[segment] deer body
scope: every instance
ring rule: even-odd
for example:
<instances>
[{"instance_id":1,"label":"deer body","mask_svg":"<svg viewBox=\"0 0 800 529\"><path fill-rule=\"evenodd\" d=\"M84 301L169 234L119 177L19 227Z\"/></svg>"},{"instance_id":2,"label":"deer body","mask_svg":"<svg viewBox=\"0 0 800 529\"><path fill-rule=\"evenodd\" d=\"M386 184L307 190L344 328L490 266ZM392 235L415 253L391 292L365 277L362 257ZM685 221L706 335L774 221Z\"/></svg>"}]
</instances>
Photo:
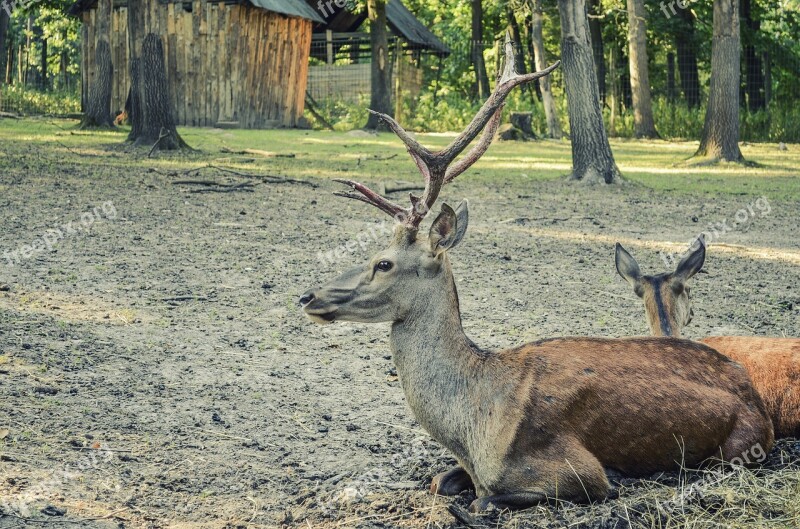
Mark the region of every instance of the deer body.
<instances>
[{"instance_id":1,"label":"deer body","mask_svg":"<svg viewBox=\"0 0 800 529\"><path fill-rule=\"evenodd\" d=\"M751 378L753 386L761 397L772 420L776 438L793 437L800 439L800 339L738 336L714 336L701 339L703 343L742 365ZM675 272L653 276L642 275L635 260L621 245L617 245L616 256L617 268L621 276L631 283L644 302L646 316L653 335L680 337L682 328L691 321L692 312L687 281L703 267L705 256L705 242L701 239L699 245L678 264Z\"/></svg>"},{"instance_id":2,"label":"deer body","mask_svg":"<svg viewBox=\"0 0 800 529\"><path fill-rule=\"evenodd\" d=\"M457 213L445 204L427 239L401 225L388 249L375 256L367 267L353 270L305 294L301 300L307 314L319 322L348 321L391 322L390 346L407 401L418 422L457 458L459 468L436 477L432 487L435 493L456 494L471 485L479 495L473 506L474 511L489 507L524 507L551 497L575 501L600 500L609 492L608 470L635 477L697 464L713 456L729 460L760 444L767 451L773 442L771 422L742 367L700 343L671 338L636 338L626 339L562 338L542 341L498 352L482 351L463 332L456 288L446 251L460 242L458 223L466 223L466 206L462 204Z\"/></svg>"}]
</instances>

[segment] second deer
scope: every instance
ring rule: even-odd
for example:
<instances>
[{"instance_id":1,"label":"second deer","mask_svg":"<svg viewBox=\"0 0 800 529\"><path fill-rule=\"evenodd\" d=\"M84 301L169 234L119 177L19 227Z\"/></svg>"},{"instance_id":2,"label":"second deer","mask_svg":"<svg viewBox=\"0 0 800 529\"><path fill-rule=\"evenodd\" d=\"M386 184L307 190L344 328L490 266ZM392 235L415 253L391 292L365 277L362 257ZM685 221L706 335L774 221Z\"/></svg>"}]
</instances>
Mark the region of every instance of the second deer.
<instances>
[{"instance_id":1,"label":"second deer","mask_svg":"<svg viewBox=\"0 0 800 529\"><path fill-rule=\"evenodd\" d=\"M794 437L800 439L800 339L740 336L713 336L699 340L743 365L750 375L753 385L762 398L772 419L776 437ZM636 260L617 242L615 260L618 273L632 285L636 294L643 300L647 319L653 336L669 336L680 337L682 328L690 323L693 315L687 281L701 269L704 263L706 250L705 240L701 237L686 256L679 262L674 272L654 275L643 275Z\"/></svg>"}]
</instances>

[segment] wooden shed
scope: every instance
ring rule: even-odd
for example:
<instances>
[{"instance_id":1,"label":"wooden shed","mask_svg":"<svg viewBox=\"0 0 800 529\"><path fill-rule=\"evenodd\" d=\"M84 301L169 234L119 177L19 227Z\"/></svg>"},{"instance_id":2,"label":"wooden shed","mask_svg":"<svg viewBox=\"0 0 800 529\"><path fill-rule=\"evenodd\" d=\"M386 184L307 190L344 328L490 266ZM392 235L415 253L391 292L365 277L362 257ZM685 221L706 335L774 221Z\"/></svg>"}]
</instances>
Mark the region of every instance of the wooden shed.
<instances>
[{"instance_id":1,"label":"wooden shed","mask_svg":"<svg viewBox=\"0 0 800 529\"><path fill-rule=\"evenodd\" d=\"M245 128L296 127L303 115L313 23L325 22L304 0L194 0L190 1L152 0L148 5L151 30L162 36L169 87L177 124L185 126L217 126L223 124ZM111 18L109 39L114 70L111 110L120 111L124 108L130 85L130 73L128 65L127 0L114 0ZM85 98L95 76L96 14L97 0L78 0L69 12L82 19L82 93Z\"/></svg>"}]
</instances>

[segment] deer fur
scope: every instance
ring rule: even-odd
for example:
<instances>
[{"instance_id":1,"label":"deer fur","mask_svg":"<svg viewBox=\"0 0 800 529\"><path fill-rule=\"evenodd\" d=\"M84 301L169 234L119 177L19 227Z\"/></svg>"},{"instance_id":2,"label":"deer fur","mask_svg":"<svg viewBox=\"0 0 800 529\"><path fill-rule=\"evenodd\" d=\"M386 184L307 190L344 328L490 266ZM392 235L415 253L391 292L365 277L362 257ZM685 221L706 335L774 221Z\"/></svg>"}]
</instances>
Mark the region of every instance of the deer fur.
<instances>
[{"instance_id":1,"label":"deer fur","mask_svg":"<svg viewBox=\"0 0 800 529\"><path fill-rule=\"evenodd\" d=\"M761 397L772 420L776 438L791 437L800 439L800 338L741 337L737 336L714 336L701 339L700 341L742 365L748 373L754 387ZM642 275L634 258L618 243L616 249L616 263L619 274L632 284L636 293L643 299L647 318L653 335L680 337L682 328L691 321L692 311L687 281L702 268L705 258L705 241L701 238L690 253L679 262L675 272L650 276Z\"/></svg>"},{"instance_id":2,"label":"deer fur","mask_svg":"<svg viewBox=\"0 0 800 529\"><path fill-rule=\"evenodd\" d=\"M473 486L477 495L471 510L526 507L549 498L579 501L601 500L610 492L606 471L629 476L647 476L655 472L678 469L682 465L694 467L711 458L732 459L759 445L768 451L773 442L772 425L743 368L703 344L675 338L560 338L544 340L501 351L489 351L478 346L463 332L457 292L447 252L459 244L467 227L467 206L465 201L455 211L444 203L426 238L414 228L399 225L389 246L370 260L366 267L358 267L300 297L300 301L308 317L319 323L342 321L391 323L390 346L406 400L418 422L456 457L460 467L436 476L430 489L435 493L451 495Z\"/></svg>"}]
</instances>

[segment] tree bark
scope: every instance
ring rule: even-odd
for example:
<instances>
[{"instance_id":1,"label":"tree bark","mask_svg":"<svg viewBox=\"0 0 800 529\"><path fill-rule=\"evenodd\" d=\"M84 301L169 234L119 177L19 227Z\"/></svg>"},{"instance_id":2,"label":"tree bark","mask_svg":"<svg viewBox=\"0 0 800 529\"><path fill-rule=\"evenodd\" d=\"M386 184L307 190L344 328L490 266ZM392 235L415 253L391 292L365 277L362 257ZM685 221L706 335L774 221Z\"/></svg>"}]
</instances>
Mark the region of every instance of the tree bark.
<instances>
[{"instance_id":1,"label":"tree bark","mask_svg":"<svg viewBox=\"0 0 800 529\"><path fill-rule=\"evenodd\" d=\"M614 183L622 179L614 160L603 123L591 45L585 0L558 0L561 23L561 36L562 65L569 109L570 135L572 148L573 168L571 179L592 183Z\"/></svg>"},{"instance_id":2,"label":"tree bark","mask_svg":"<svg viewBox=\"0 0 800 529\"><path fill-rule=\"evenodd\" d=\"M547 59L543 39L542 0L531 0L531 8L532 12L531 23L531 38L534 55L534 60L536 71L543 71L547 66ZM545 115L547 123L548 135L550 138L559 139L562 137L562 132L557 111L551 89L551 76L549 75L539 79L539 83Z\"/></svg>"},{"instance_id":3,"label":"tree bark","mask_svg":"<svg viewBox=\"0 0 800 529\"><path fill-rule=\"evenodd\" d=\"M739 0L714 0L713 9L713 33L709 100L700 147L695 155L720 160L740 162L743 158L738 145L739 135L740 31L739 10Z\"/></svg>"},{"instance_id":4,"label":"tree bark","mask_svg":"<svg viewBox=\"0 0 800 529\"><path fill-rule=\"evenodd\" d=\"M95 64L96 68L96 75L93 83L89 90L84 117L81 124L81 128L101 127L113 127L113 117L111 111L113 68L110 41L110 35L112 0L98 0L96 15L96 28L97 36Z\"/></svg>"},{"instance_id":5,"label":"tree bark","mask_svg":"<svg viewBox=\"0 0 800 529\"><path fill-rule=\"evenodd\" d=\"M524 54L524 48L520 28L515 14L510 4L507 4L506 9L506 14L508 22L508 30L510 30L513 42L514 42L515 64L516 71L519 73L527 73L528 71ZM527 85L523 85L523 89L525 89Z\"/></svg>"},{"instance_id":6,"label":"tree bark","mask_svg":"<svg viewBox=\"0 0 800 529\"><path fill-rule=\"evenodd\" d=\"M679 26L675 38L679 74L681 87L688 108L697 108L700 104L700 90L695 38L694 17L690 9L678 9Z\"/></svg>"},{"instance_id":7,"label":"tree bark","mask_svg":"<svg viewBox=\"0 0 800 529\"><path fill-rule=\"evenodd\" d=\"M41 77L40 88L45 91L48 90L49 83L48 66L48 40L46 37L42 37L40 41L41 60L40 67L41 73Z\"/></svg>"},{"instance_id":8,"label":"tree bark","mask_svg":"<svg viewBox=\"0 0 800 529\"><path fill-rule=\"evenodd\" d=\"M742 0L741 6L742 12L741 17L747 29L744 39L745 83L745 89L747 96L747 107L750 112L755 112L766 108L765 85L765 78L760 57L756 50L755 43L760 27L760 21L753 17L751 5L751 0Z\"/></svg>"},{"instance_id":9,"label":"tree bark","mask_svg":"<svg viewBox=\"0 0 800 529\"><path fill-rule=\"evenodd\" d=\"M388 36L386 16L386 0L368 0L367 4L370 23L371 65L371 92L370 109L393 116L393 109L391 103L391 83L390 62L388 50ZM386 127L376 115L370 114L365 128L374 130Z\"/></svg>"},{"instance_id":10,"label":"tree bark","mask_svg":"<svg viewBox=\"0 0 800 529\"><path fill-rule=\"evenodd\" d=\"M80 128L113 127L113 118L111 112L111 105L113 70L110 45L106 40L100 40L96 47L96 76L90 90L86 105L86 110Z\"/></svg>"},{"instance_id":11,"label":"tree bark","mask_svg":"<svg viewBox=\"0 0 800 529\"><path fill-rule=\"evenodd\" d=\"M646 46L646 13L643 0L627 0L629 59L630 78L634 116L634 135L638 138L655 138L659 136L655 127L652 107L648 67L648 58Z\"/></svg>"},{"instance_id":12,"label":"tree bark","mask_svg":"<svg viewBox=\"0 0 800 529\"><path fill-rule=\"evenodd\" d=\"M471 28L472 50L472 59L475 72L479 98L482 102L489 96L490 92L489 81L483 54L483 13L481 0L471 0Z\"/></svg>"},{"instance_id":13,"label":"tree bark","mask_svg":"<svg viewBox=\"0 0 800 529\"><path fill-rule=\"evenodd\" d=\"M675 102L676 87L675 80L675 54L672 52L668 52L666 57L667 59L667 99L671 104Z\"/></svg>"},{"instance_id":14,"label":"tree bark","mask_svg":"<svg viewBox=\"0 0 800 529\"><path fill-rule=\"evenodd\" d=\"M602 37L602 29L600 16L602 16L602 9L601 0L590 0L589 7L589 27L591 38L592 48L601 105L606 101L606 75L604 43Z\"/></svg>"},{"instance_id":15,"label":"tree bark","mask_svg":"<svg viewBox=\"0 0 800 529\"><path fill-rule=\"evenodd\" d=\"M149 31L145 24L142 0L128 0L128 15L129 47L131 71L132 131L128 138L138 145L151 146L152 149L165 150L183 149L188 147L177 132L175 122L170 104L169 88L166 74L162 41L160 36Z\"/></svg>"},{"instance_id":16,"label":"tree bark","mask_svg":"<svg viewBox=\"0 0 800 529\"><path fill-rule=\"evenodd\" d=\"M6 80L6 65L8 54L8 50L6 45L9 23L9 16L5 9L0 9L0 80Z\"/></svg>"}]
</instances>

